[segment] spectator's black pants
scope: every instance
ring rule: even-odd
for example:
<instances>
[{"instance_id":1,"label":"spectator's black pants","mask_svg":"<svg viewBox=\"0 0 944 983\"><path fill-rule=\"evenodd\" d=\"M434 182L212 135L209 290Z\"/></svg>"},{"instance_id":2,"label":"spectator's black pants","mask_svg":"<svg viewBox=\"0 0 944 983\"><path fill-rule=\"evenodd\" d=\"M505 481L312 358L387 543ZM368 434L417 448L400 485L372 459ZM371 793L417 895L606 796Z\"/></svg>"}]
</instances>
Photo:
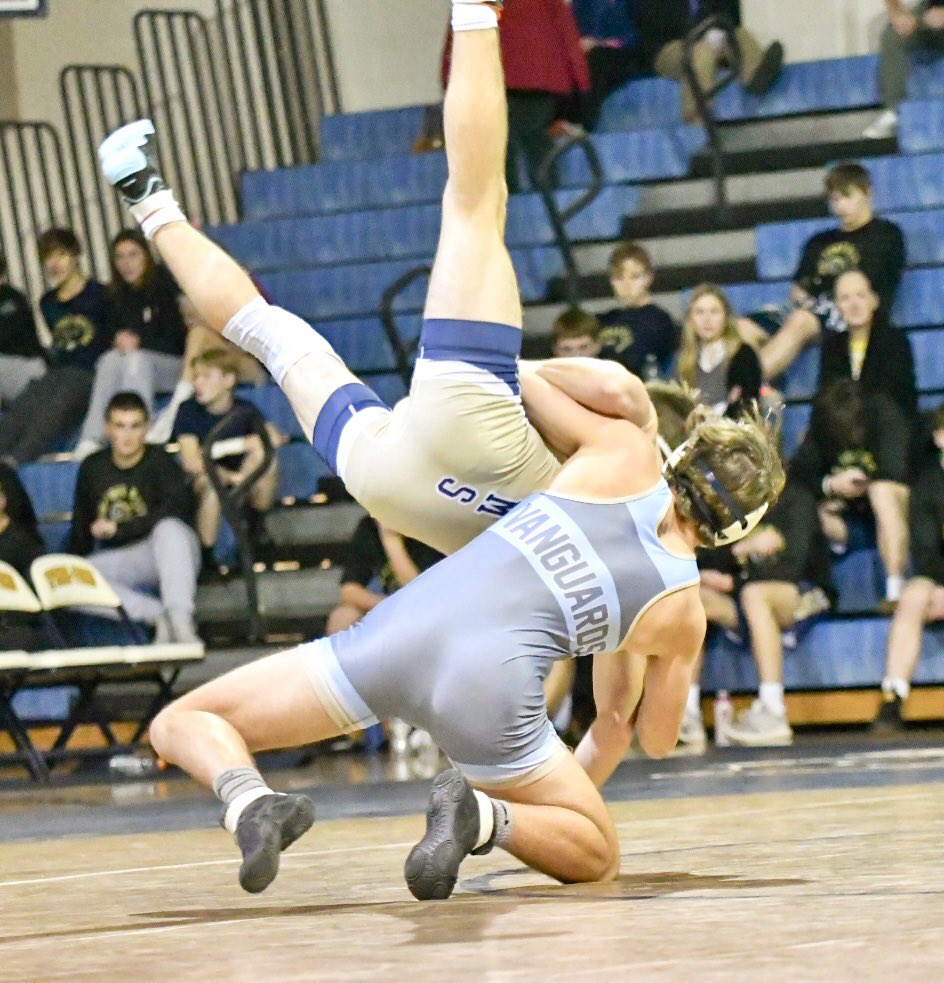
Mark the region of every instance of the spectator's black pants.
<instances>
[{"instance_id":1,"label":"spectator's black pants","mask_svg":"<svg viewBox=\"0 0 944 983\"><path fill-rule=\"evenodd\" d=\"M10 406L0 421L0 456L10 457L20 464L34 460L41 455L56 438L73 430L82 422L88 406L92 387L93 372L70 366L51 368L46 374L30 383Z\"/></svg>"},{"instance_id":2,"label":"spectator's black pants","mask_svg":"<svg viewBox=\"0 0 944 983\"><path fill-rule=\"evenodd\" d=\"M509 191L513 193L527 189L528 185L521 179L519 166L523 165L528 181L536 188L536 177L544 160L553 147L552 139L548 135L547 130L555 120L558 97L552 93L536 91L508 90L509 144L506 168L506 175Z\"/></svg>"}]
</instances>

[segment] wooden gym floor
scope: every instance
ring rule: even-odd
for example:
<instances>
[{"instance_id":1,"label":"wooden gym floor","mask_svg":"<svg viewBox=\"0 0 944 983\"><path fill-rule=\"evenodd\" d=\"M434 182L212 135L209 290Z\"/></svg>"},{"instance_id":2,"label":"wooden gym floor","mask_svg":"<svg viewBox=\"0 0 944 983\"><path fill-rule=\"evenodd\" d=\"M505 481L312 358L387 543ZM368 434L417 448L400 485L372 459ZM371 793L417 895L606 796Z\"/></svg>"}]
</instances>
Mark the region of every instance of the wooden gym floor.
<instances>
[{"instance_id":1,"label":"wooden gym floor","mask_svg":"<svg viewBox=\"0 0 944 983\"><path fill-rule=\"evenodd\" d=\"M421 830L427 780L408 780L408 768L383 758L318 758L310 767L277 772L278 787L312 788L322 820L284 856L281 874L269 892L254 898L241 892L235 880L238 864L230 838L213 824L217 808L185 781L169 778L154 783L63 785L40 791L21 785L0 792L0 980L270 981L483 980L858 980L944 980L944 741L938 732L881 744L862 738L805 738L791 749L711 752L702 757L626 761L608 791L623 846L623 875L612 885L561 886L522 868L505 853L467 860L456 894L447 903L414 903L402 881L402 862Z\"/></svg>"}]
</instances>

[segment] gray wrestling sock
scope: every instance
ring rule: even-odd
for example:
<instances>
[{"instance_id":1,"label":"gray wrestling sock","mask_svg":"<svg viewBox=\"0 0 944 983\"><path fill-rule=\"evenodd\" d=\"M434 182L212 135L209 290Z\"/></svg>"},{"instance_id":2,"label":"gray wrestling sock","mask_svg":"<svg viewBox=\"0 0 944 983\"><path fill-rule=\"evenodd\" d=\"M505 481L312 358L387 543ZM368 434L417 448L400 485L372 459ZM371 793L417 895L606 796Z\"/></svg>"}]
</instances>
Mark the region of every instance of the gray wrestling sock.
<instances>
[{"instance_id":1,"label":"gray wrestling sock","mask_svg":"<svg viewBox=\"0 0 944 983\"><path fill-rule=\"evenodd\" d=\"M214 791L225 807L222 823L228 831L234 832L242 811L252 802L264 795L274 794L257 769L250 766L243 766L229 769L218 775L213 784Z\"/></svg>"},{"instance_id":2,"label":"gray wrestling sock","mask_svg":"<svg viewBox=\"0 0 944 983\"><path fill-rule=\"evenodd\" d=\"M494 830L492 836L492 845L506 849L510 840L514 826L514 817L509 805L501 800L492 799L494 814Z\"/></svg>"}]
</instances>

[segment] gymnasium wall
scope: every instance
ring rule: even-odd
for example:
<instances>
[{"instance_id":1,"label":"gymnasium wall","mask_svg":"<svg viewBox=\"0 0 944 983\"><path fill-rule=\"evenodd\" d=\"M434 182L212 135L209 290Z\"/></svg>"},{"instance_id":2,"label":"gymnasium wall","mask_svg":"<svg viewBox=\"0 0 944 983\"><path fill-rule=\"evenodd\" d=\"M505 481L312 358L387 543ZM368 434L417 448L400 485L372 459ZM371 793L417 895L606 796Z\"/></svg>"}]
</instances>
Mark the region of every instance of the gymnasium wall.
<instances>
[{"instance_id":1,"label":"gymnasium wall","mask_svg":"<svg viewBox=\"0 0 944 983\"><path fill-rule=\"evenodd\" d=\"M134 14L142 8L193 9L211 17L215 9L214 0L52 0L47 18L0 22L0 67L4 81L0 88L0 116L61 121L57 78L62 65L71 62L113 63L134 66L135 56L131 24ZM327 0L343 108L349 111L431 102L439 99L439 59L448 9L447 0ZM764 39L781 38L786 42L789 60L798 61L871 51L882 22L883 0L742 0L745 21Z\"/></svg>"}]
</instances>

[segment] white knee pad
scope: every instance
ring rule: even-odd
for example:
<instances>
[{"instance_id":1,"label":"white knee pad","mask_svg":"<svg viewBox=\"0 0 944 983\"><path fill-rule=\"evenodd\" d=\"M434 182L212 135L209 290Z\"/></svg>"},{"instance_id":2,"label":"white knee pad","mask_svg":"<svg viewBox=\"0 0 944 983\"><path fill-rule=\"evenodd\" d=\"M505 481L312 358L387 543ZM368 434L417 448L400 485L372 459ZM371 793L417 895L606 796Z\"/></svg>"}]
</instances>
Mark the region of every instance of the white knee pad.
<instances>
[{"instance_id":1,"label":"white knee pad","mask_svg":"<svg viewBox=\"0 0 944 983\"><path fill-rule=\"evenodd\" d=\"M307 355L318 352L342 361L330 344L302 319L283 309L269 304L260 296L251 301L232 317L223 330L223 336L255 357L264 364L277 383L281 386L288 371Z\"/></svg>"}]
</instances>

